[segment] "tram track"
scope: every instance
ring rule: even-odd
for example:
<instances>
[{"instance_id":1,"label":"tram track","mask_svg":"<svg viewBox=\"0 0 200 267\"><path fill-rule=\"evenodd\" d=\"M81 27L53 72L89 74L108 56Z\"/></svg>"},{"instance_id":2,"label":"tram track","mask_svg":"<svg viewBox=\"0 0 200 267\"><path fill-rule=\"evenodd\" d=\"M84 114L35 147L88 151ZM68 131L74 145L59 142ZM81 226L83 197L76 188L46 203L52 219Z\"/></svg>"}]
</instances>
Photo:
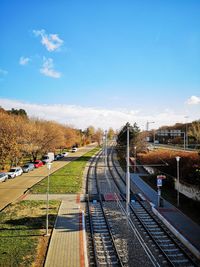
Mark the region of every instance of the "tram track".
<instances>
[{"instance_id":1,"label":"tram track","mask_svg":"<svg viewBox=\"0 0 200 267\"><path fill-rule=\"evenodd\" d=\"M87 196L88 201L87 206L88 251L90 266L137 266L141 265L146 266L181 266L190 267L199 265L193 259L190 253L162 223L152 211L148 202L141 199L139 190L136 185L131 184L131 197L132 201L130 205L130 214L128 217L126 213L125 188L125 176L114 158L113 149L109 149L107 155L106 159L101 152L92 159L88 168L87 183ZM116 199L105 199L109 194Z\"/></svg>"},{"instance_id":2,"label":"tram track","mask_svg":"<svg viewBox=\"0 0 200 267\"><path fill-rule=\"evenodd\" d=\"M130 220L134 221L134 225L138 228L143 235L149 238L152 242L151 247L153 246L152 252L159 251L159 257L163 258L162 262L162 266L183 266L187 267L194 266L200 266L197 260L189 250L172 234L169 230L158 218L152 211L152 208L147 201L140 199L140 190L132 182L131 187L131 191L133 200L130 205ZM108 158L108 165L112 165L115 170L115 175L112 167L111 173L114 180L116 176L121 178L125 185L125 177L119 171L113 159L113 152L108 155L112 155L111 160L110 158L111 164Z\"/></svg>"}]
</instances>

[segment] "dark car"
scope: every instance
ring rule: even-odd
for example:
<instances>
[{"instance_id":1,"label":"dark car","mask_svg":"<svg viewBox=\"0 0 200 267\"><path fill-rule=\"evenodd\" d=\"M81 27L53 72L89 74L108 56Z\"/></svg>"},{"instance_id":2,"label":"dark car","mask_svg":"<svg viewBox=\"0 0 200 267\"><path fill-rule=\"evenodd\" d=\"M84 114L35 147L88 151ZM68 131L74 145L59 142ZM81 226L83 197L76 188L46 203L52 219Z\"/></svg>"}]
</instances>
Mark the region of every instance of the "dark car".
<instances>
[{"instance_id":1,"label":"dark car","mask_svg":"<svg viewBox=\"0 0 200 267\"><path fill-rule=\"evenodd\" d=\"M65 156L62 154L59 154L55 155L54 161L55 160L59 160L63 158Z\"/></svg>"},{"instance_id":2,"label":"dark car","mask_svg":"<svg viewBox=\"0 0 200 267\"><path fill-rule=\"evenodd\" d=\"M33 163L35 168L39 168L39 167L43 166L43 162L41 160L37 160Z\"/></svg>"},{"instance_id":3,"label":"dark car","mask_svg":"<svg viewBox=\"0 0 200 267\"><path fill-rule=\"evenodd\" d=\"M35 168L34 164L32 163L27 163L22 167L23 171L23 172L27 173Z\"/></svg>"},{"instance_id":4,"label":"dark car","mask_svg":"<svg viewBox=\"0 0 200 267\"><path fill-rule=\"evenodd\" d=\"M8 178L8 175L7 174L2 172L1 174L0 172L0 182L4 182L3 181L5 182Z\"/></svg>"}]
</instances>

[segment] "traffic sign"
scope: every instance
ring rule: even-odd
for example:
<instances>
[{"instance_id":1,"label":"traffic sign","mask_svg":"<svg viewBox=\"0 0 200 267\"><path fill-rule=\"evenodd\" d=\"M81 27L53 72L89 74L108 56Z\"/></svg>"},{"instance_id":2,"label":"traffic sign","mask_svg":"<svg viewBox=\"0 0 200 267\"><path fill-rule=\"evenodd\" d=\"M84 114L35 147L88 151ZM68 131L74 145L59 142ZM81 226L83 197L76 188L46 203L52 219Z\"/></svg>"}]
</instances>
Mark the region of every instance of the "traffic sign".
<instances>
[{"instance_id":1,"label":"traffic sign","mask_svg":"<svg viewBox=\"0 0 200 267\"><path fill-rule=\"evenodd\" d=\"M157 187L161 187L162 185L162 179L158 178L157 179Z\"/></svg>"}]
</instances>

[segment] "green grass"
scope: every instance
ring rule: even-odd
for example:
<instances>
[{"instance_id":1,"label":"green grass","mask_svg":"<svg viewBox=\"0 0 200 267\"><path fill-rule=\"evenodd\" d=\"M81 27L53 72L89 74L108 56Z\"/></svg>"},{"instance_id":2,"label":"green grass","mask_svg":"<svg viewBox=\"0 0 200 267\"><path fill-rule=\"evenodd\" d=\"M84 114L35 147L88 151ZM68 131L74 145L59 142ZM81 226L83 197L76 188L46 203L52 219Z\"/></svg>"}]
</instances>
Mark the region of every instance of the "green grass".
<instances>
[{"instance_id":1,"label":"green grass","mask_svg":"<svg viewBox=\"0 0 200 267\"><path fill-rule=\"evenodd\" d=\"M11 266L31 266L36 259L37 251L38 244L43 237L45 232L46 214L46 201L27 201L25 200L9 206L3 211L0 214L0 256L0 267ZM49 228L53 228L59 205L60 201L49 201Z\"/></svg>"},{"instance_id":2,"label":"green grass","mask_svg":"<svg viewBox=\"0 0 200 267\"><path fill-rule=\"evenodd\" d=\"M82 156L76 160L71 162L65 166L49 176L49 194L53 194L76 193L81 191L82 185L83 172L85 168L86 164L93 154L94 155L99 149L100 148L96 148ZM46 193L47 187L47 177L40 182L38 184L31 188L31 193Z\"/></svg>"}]
</instances>

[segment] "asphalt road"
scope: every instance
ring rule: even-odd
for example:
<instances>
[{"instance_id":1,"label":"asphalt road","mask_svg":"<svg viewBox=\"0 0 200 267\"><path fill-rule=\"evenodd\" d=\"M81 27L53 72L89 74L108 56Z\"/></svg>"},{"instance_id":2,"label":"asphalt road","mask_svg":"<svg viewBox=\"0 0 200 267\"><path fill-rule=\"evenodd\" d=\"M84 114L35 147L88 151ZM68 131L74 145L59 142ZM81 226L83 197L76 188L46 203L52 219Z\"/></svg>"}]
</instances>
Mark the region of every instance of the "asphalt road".
<instances>
[{"instance_id":1,"label":"asphalt road","mask_svg":"<svg viewBox=\"0 0 200 267\"><path fill-rule=\"evenodd\" d=\"M48 171L46 166L44 164L44 166L34 170L28 173L24 173L20 176L17 177L13 179L10 179L5 182L1 182L0 185L0 209L1 211L4 207L13 202L23 195L26 190L30 188L35 184L41 180L48 175ZM85 147L79 148L77 152L73 153L69 153L68 156L59 161L54 161L51 168L50 173L52 173L66 165L70 162L81 156L89 151L95 147L96 147L96 144L92 144Z\"/></svg>"}]
</instances>

